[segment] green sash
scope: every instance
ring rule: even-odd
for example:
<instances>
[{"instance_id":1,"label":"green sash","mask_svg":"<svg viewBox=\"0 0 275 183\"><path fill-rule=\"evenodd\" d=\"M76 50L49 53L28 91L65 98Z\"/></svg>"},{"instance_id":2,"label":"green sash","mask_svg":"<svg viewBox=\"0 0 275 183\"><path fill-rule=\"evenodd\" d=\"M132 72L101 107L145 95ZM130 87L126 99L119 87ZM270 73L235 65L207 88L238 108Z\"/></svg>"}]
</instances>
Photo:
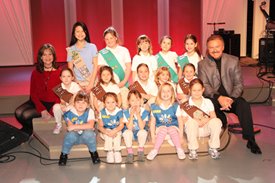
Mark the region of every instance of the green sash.
<instances>
[{"instance_id":1,"label":"green sash","mask_svg":"<svg viewBox=\"0 0 275 183\"><path fill-rule=\"evenodd\" d=\"M125 73L122 67L117 59L112 52L105 48L98 52L101 54L108 65L109 66L110 66L115 74L119 77L120 81L124 80L125 76ZM126 87L128 87L128 81L126 84Z\"/></svg>"},{"instance_id":2,"label":"green sash","mask_svg":"<svg viewBox=\"0 0 275 183\"><path fill-rule=\"evenodd\" d=\"M158 68L161 67L166 67L168 68L170 73L171 73L171 80L175 83L179 82L178 81L178 76L177 74L169 65L160 54L159 52L157 55L157 58Z\"/></svg>"},{"instance_id":3,"label":"green sash","mask_svg":"<svg viewBox=\"0 0 275 183\"><path fill-rule=\"evenodd\" d=\"M178 64L179 64L181 69L183 69L184 66L188 63L189 63L188 57L183 55L182 55L177 58Z\"/></svg>"}]
</instances>

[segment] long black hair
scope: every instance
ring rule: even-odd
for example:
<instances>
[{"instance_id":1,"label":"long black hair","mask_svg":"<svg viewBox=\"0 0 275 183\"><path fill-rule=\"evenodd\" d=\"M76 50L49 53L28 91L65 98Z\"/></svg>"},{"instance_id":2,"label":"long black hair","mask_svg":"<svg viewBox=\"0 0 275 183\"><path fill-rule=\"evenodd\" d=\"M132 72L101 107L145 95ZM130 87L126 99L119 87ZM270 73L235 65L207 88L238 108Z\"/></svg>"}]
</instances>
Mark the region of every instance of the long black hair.
<instances>
[{"instance_id":1,"label":"long black hair","mask_svg":"<svg viewBox=\"0 0 275 183\"><path fill-rule=\"evenodd\" d=\"M75 36L75 31L76 27L80 26L80 28L81 26L83 30L86 35L85 39L89 44L90 42L90 37L88 29L85 23L83 22L77 21L79 22L76 22L73 26L71 37L70 46L74 45L77 41L77 38Z\"/></svg>"},{"instance_id":2,"label":"long black hair","mask_svg":"<svg viewBox=\"0 0 275 183\"><path fill-rule=\"evenodd\" d=\"M38 52L37 59L37 63L36 67L37 71L41 72L40 73L44 72L44 63L42 59L42 57L44 53L44 51L48 49L49 50L50 50L53 56L52 68L53 67L55 69L59 68L58 67L56 63L56 54L55 49L51 44L47 43L45 44L43 44L40 48Z\"/></svg>"}]
</instances>

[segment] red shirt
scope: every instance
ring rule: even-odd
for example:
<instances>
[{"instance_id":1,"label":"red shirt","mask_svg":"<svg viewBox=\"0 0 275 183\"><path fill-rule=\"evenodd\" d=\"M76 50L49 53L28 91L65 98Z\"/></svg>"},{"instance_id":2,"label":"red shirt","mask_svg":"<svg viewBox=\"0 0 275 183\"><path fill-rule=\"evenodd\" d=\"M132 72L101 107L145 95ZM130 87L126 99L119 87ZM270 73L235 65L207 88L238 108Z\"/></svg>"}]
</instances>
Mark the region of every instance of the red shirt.
<instances>
[{"instance_id":1,"label":"red shirt","mask_svg":"<svg viewBox=\"0 0 275 183\"><path fill-rule=\"evenodd\" d=\"M61 101L60 100L56 94L52 91L52 88L61 83L60 76L61 70L59 69L55 69L57 70L49 71L45 71L41 73L36 70L33 71L31 77L31 84L30 93L31 99L34 103L38 112L40 113L44 110L46 110L45 106L41 103L41 101L58 103Z\"/></svg>"}]
</instances>

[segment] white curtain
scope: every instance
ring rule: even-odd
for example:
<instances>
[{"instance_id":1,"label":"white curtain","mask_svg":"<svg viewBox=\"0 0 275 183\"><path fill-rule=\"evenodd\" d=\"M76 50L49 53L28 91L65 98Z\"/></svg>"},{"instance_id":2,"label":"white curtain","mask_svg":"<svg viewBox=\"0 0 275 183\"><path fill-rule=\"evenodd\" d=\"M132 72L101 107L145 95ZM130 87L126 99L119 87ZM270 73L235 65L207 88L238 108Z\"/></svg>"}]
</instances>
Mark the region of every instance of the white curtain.
<instances>
[{"instance_id":1,"label":"white curtain","mask_svg":"<svg viewBox=\"0 0 275 183\"><path fill-rule=\"evenodd\" d=\"M1 42L0 51L1 57L0 62L0 66L19 65L32 65L33 63L32 41L31 34L30 8L29 0L0 0L0 13L1 33L3 33L1 36Z\"/></svg>"},{"instance_id":2,"label":"white curtain","mask_svg":"<svg viewBox=\"0 0 275 183\"><path fill-rule=\"evenodd\" d=\"M216 25L216 31L220 28L227 30L234 30L236 34L241 34L241 51L240 49L241 56L246 56L246 38L247 32L246 34L247 20L247 0L201 0L202 4L202 41L201 46L202 44L202 53L205 54L206 48L206 41L208 37L212 34L214 29L213 25L207 25L207 23L214 23L225 22L225 25Z\"/></svg>"}]
</instances>

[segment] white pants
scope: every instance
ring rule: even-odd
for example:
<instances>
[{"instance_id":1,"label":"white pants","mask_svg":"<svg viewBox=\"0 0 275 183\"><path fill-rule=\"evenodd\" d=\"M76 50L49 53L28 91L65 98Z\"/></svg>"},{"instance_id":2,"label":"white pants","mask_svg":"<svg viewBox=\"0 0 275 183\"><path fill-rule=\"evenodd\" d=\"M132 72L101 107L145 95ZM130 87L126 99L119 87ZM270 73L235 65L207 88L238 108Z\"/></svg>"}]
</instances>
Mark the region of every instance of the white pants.
<instances>
[{"instance_id":1,"label":"white pants","mask_svg":"<svg viewBox=\"0 0 275 183\"><path fill-rule=\"evenodd\" d=\"M107 151L112 151L112 150L116 151L120 151L121 149L121 134L123 133L119 132L118 132L116 136L116 137L113 138L108 136L108 135L101 133L100 134L101 138L103 138L105 142L104 145L104 150Z\"/></svg>"},{"instance_id":2,"label":"white pants","mask_svg":"<svg viewBox=\"0 0 275 183\"><path fill-rule=\"evenodd\" d=\"M122 87L121 89L120 87L120 91L122 103L121 107L124 109L128 109L129 108L128 103L128 99L127 99L129 91L130 90L126 87Z\"/></svg>"},{"instance_id":3,"label":"white pants","mask_svg":"<svg viewBox=\"0 0 275 183\"><path fill-rule=\"evenodd\" d=\"M55 120L58 125L62 125L63 116L64 112L62 111L61 106L60 104L54 104L53 108L53 112ZM66 107L66 111L70 110L72 107L71 105L70 105Z\"/></svg>"},{"instance_id":4,"label":"white pants","mask_svg":"<svg viewBox=\"0 0 275 183\"><path fill-rule=\"evenodd\" d=\"M185 124L185 132L187 135L188 149L193 150L195 150L199 148L198 139L196 138L200 137L203 137L210 136L210 138L208 142L209 147L212 148L219 148L220 146L220 136L222 124L221 120L218 118L212 118L214 119L210 119L207 124L200 128L195 120L191 119L188 120Z\"/></svg>"},{"instance_id":5,"label":"white pants","mask_svg":"<svg viewBox=\"0 0 275 183\"><path fill-rule=\"evenodd\" d=\"M123 136L125 143L126 147L128 148L132 147L133 137L133 131L131 130L127 130L123 132ZM146 130L139 130L137 134L138 142L139 147L144 147L144 145L145 145L148 133Z\"/></svg>"}]
</instances>

